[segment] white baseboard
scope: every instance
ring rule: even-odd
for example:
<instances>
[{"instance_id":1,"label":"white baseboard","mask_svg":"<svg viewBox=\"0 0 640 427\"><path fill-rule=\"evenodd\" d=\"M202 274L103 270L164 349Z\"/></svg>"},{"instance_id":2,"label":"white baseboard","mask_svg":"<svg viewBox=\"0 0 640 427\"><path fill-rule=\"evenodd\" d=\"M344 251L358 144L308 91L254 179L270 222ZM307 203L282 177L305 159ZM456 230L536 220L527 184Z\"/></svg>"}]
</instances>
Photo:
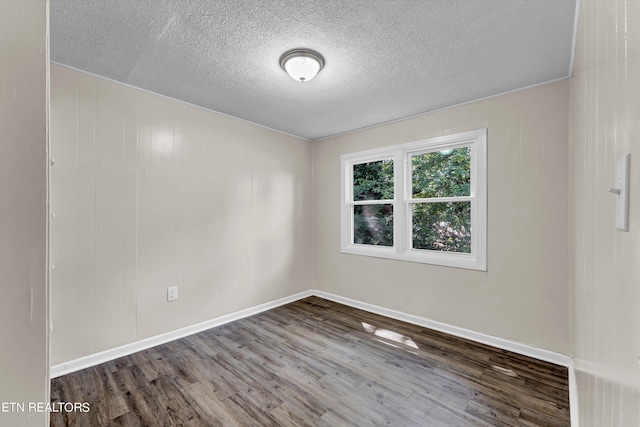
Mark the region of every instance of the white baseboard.
<instances>
[{"instance_id":1,"label":"white baseboard","mask_svg":"<svg viewBox=\"0 0 640 427\"><path fill-rule=\"evenodd\" d=\"M317 290L313 290L313 295L329 300L353 307L409 323L435 330L466 339L510 351L544 361L567 367L571 366L571 357L558 353L538 348L533 346L512 341L476 332L436 321L426 318L409 314L348 298Z\"/></svg>"},{"instance_id":2,"label":"white baseboard","mask_svg":"<svg viewBox=\"0 0 640 427\"><path fill-rule=\"evenodd\" d=\"M50 370L50 377L54 378L96 365L168 342L247 317L314 295L332 301L413 324L510 351L563 366L572 367L571 357L532 346L491 336L417 316L359 301L318 290L308 290L290 296L269 302L193 325L151 337L52 366Z\"/></svg>"},{"instance_id":3,"label":"white baseboard","mask_svg":"<svg viewBox=\"0 0 640 427\"><path fill-rule=\"evenodd\" d=\"M193 325L130 343L59 364L51 366L50 371L50 377L54 378L74 372L143 350L178 339L215 327L257 314L289 303L312 295L312 291L309 290L286 297L265 303L236 312Z\"/></svg>"}]
</instances>

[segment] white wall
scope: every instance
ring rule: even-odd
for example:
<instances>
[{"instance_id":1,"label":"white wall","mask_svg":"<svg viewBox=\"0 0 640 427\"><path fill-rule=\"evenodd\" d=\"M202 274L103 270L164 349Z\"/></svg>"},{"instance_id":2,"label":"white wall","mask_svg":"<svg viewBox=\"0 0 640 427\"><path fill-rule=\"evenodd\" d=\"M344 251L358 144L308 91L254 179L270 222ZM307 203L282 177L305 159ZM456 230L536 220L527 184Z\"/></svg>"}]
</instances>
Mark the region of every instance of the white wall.
<instances>
[{"instance_id":1,"label":"white wall","mask_svg":"<svg viewBox=\"0 0 640 427\"><path fill-rule=\"evenodd\" d=\"M572 335L579 394L580 426L640 426L640 197L640 6L640 2L627 0L594 1L582 0L577 38L575 70L571 83L570 143L571 175L572 286L573 320ZM628 232L617 231L614 226L615 196L607 191L614 185L616 160L626 153L631 153L630 220Z\"/></svg>"},{"instance_id":2,"label":"white wall","mask_svg":"<svg viewBox=\"0 0 640 427\"><path fill-rule=\"evenodd\" d=\"M47 74L47 6L44 0L0 0L0 402L24 404L26 411L0 412L0 426L48 426L48 414L28 411L28 402L47 402L49 398L46 254L46 167L47 143L46 138Z\"/></svg>"},{"instance_id":3,"label":"white wall","mask_svg":"<svg viewBox=\"0 0 640 427\"><path fill-rule=\"evenodd\" d=\"M567 196L568 81L561 81L313 143L314 181L314 284L317 289L493 336L569 355ZM340 254L340 154L487 127L488 133L488 272L483 272L353 255Z\"/></svg>"},{"instance_id":4,"label":"white wall","mask_svg":"<svg viewBox=\"0 0 640 427\"><path fill-rule=\"evenodd\" d=\"M51 226L52 297L51 308L53 325L51 359L56 364L231 313L311 288L311 143L281 133L55 65L51 77L51 156L56 160L51 172L51 211L54 216ZM166 302L166 287L179 285L179 301Z\"/></svg>"}]
</instances>

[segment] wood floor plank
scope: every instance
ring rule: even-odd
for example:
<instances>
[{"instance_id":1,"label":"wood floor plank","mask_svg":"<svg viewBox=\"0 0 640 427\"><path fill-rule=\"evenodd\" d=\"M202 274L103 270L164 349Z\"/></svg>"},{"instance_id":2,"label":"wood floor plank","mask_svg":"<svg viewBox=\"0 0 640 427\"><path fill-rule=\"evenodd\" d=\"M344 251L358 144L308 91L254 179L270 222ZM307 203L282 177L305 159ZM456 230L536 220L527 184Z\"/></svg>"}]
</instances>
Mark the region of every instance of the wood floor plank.
<instances>
[{"instance_id":1,"label":"wood floor plank","mask_svg":"<svg viewBox=\"0 0 640 427\"><path fill-rule=\"evenodd\" d=\"M206 426L219 427L243 427L240 420L235 417L228 405L227 402L221 401L214 395L215 389L209 384L205 382L198 382L180 389L183 394L192 404L194 412L198 414L202 420L206 421Z\"/></svg>"},{"instance_id":2,"label":"wood floor plank","mask_svg":"<svg viewBox=\"0 0 640 427\"><path fill-rule=\"evenodd\" d=\"M568 374L565 368L315 297L310 297L269 311L52 380L51 402L89 402L90 412L51 413L51 426L385 426L389 425L446 427L453 426L569 426Z\"/></svg>"}]
</instances>

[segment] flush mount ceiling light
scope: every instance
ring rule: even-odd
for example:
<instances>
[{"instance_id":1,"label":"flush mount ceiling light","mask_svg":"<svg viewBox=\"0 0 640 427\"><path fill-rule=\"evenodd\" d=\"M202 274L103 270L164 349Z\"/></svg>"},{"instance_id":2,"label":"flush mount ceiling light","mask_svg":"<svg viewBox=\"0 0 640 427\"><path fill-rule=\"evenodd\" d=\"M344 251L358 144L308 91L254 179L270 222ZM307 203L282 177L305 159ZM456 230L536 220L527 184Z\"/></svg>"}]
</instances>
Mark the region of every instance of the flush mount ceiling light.
<instances>
[{"instance_id":1,"label":"flush mount ceiling light","mask_svg":"<svg viewBox=\"0 0 640 427\"><path fill-rule=\"evenodd\" d=\"M317 52L307 49L294 49L284 53L280 58L280 66L294 79L301 82L308 81L315 77L318 72L324 67L324 58Z\"/></svg>"}]
</instances>

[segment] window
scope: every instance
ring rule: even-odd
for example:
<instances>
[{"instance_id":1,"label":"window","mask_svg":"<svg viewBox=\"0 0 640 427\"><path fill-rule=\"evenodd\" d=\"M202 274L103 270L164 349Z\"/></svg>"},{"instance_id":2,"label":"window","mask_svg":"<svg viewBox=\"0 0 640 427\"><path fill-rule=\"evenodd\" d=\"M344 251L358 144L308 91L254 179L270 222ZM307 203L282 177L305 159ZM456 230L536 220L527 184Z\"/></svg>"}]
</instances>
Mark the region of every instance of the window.
<instances>
[{"instance_id":1,"label":"window","mask_svg":"<svg viewBox=\"0 0 640 427\"><path fill-rule=\"evenodd\" d=\"M353 243L386 246L393 246L393 210L394 188L394 160L387 158L353 165Z\"/></svg>"},{"instance_id":2,"label":"window","mask_svg":"<svg viewBox=\"0 0 640 427\"><path fill-rule=\"evenodd\" d=\"M358 153L342 155L342 252L479 270L486 270L486 129L482 129Z\"/></svg>"}]
</instances>

